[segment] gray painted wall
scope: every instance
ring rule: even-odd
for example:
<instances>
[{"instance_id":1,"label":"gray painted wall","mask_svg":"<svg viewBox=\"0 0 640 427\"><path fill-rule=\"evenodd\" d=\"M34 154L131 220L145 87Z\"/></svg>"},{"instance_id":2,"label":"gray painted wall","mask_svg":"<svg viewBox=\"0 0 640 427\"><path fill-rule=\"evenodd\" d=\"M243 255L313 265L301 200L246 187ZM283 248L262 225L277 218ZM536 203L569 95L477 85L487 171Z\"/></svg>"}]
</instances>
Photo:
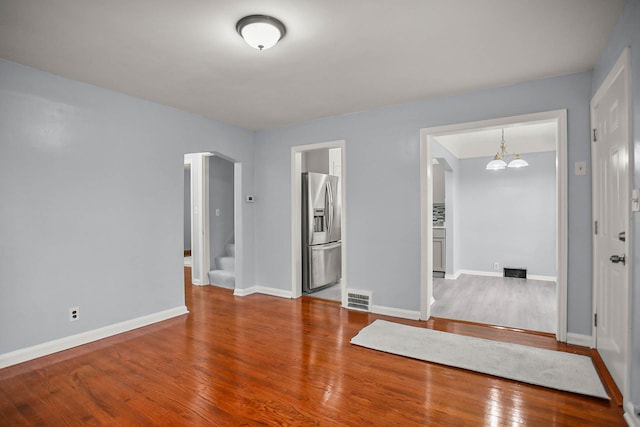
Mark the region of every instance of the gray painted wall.
<instances>
[{"instance_id":1,"label":"gray painted wall","mask_svg":"<svg viewBox=\"0 0 640 427\"><path fill-rule=\"evenodd\" d=\"M640 27L640 0L629 0L593 71L593 78L591 90L592 96L596 92L626 46L631 48L631 68L632 136L634 155L634 169L633 173L634 187L640 187ZM637 212L632 214L633 237L631 243L634 253L633 262L628 264L632 271L632 290L631 313L632 331L631 352L632 356L631 365L631 399L640 408L640 336L638 332L640 328L640 272L638 268L640 264L640 217Z\"/></svg>"},{"instance_id":2,"label":"gray painted wall","mask_svg":"<svg viewBox=\"0 0 640 427\"><path fill-rule=\"evenodd\" d=\"M256 206L256 274L260 285L287 290L291 288L290 204L291 200L290 163L292 146L345 139L346 143L346 174L347 202L346 209L348 246L346 257L348 287L373 291L372 304L410 310L419 311L420 281L419 128L566 108L568 112L568 164L589 159L589 99L591 88L591 73L572 75L440 98L314 121L258 132L256 136L256 157L262 159L256 166L256 189L260 201ZM590 220L590 177L569 174L569 214L568 331L590 335L591 305L591 271L589 267L591 260Z\"/></svg>"},{"instance_id":3,"label":"gray painted wall","mask_svg":"<svg viewBox=\"0 0 640 427\"><path fill-rule=\"evenodd\" d=\"M212 120L5 61L0 59L0 231L0 288L0 354L184 305L183 266L183 207L184 153L214 150L243 162L245 193L254 194L254 133ZM243 273L245 286L253 285L254 205L245 205L243 211L245 260ZM68 322L68 309L73 306L80 307L80 321Z\"/></svg>"},{"instance_id":4,"label":"gray painted wall","mask_svg":"<svg viewBox=\"0 0 640 427\"><path fill-rule=\"evenodd\" d=\"M444 169L442 165L438 164L432 164L433 180L433 184L432 182L433 190L433 203L445 203L445 180Z\"/></svg>"},{"instance_id":5,"label":"gray painted wall","mask_svg":"<svg viewBox=\"0 0 640 427\"><path fill-rule=\"evenodd\" d=\"M191 185L190 168L184 170L184 211L183 216L184 250L191 250Z\"/></svg>"},{"instance_id":6,"label":"gray painted wall","mask_svg":"<svg viewBox=\"0 0 640 427\"><path fill-rule=\"evenodd\" d=\"M217 269L215 262L216 257L225 256L225 244L233 242L234 236L234 165L233 163L218 156L213 156L209 158L209 177L210 247L210 263L211 269ZM216 216L216 209L220 209L220 215Z\"/></svg>"},{"instance_id":7,"label":"gray painted wall","mask_svg":"<svg viewBox=\"0 0 640 427\"><path fill-rule=\"evenodd\" d=\"M556 228L555 224L556 208L556 152L540 153L528 153L521 156L529 163L529 167L518 169L507 168L501 171L488 171L484 169L489 158L460 159L459 196L457 210L460 216L460 226L458 230L461 239L459 268L463 270L493 271L493 262L499 262L500 267L526 267L528 275L556 276Z\"/></svg>"}]
</instances>

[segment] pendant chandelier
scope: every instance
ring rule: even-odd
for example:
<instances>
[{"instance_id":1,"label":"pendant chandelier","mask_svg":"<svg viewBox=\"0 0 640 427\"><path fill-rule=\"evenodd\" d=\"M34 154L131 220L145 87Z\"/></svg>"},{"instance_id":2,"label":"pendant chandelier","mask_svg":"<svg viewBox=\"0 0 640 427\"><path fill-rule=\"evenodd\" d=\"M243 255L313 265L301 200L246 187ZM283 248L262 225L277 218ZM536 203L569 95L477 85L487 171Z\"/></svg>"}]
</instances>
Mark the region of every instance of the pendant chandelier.
<instances>
[{"instance_id":1,"label":"pendant chandelier","mask_svg":"<svg viewBox=\"0 0 640 427\"><path fill-rule=\"evenodd\" d=\"M504 129L502 129L502 138L501 142L500 149L491 161L487 163L486 170L501 170L507 167L512 168L520 168L528 166L528 162L520 158L520 154L512 154L507 152L505 144L504 135ZM507 162L510 158L514 158L508 162Z\"/></svg>"}]
</instances>

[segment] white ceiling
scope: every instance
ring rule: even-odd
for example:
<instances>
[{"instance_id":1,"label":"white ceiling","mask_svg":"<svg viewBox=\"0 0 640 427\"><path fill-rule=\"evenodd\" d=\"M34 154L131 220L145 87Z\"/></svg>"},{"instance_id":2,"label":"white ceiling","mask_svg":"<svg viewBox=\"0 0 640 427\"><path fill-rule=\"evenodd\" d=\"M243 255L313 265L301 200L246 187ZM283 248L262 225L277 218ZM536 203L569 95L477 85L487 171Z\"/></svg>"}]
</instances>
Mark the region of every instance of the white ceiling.
<instances>
[{"instance_id":1,"label":"white ceiling","mask_svg":"<svg viewBox=\"0 0 640 427\"><path fill-rule=\"evenodd\" d=\"M436 140L457 158L462 159L480 157L492 157L499 151L502 135L502 128L504 131L505 145L509 153L516 154L551 151L556 151L556 123L548 121L493 128L470 131L436 137Z\"/></svg>"},{"instance_id":2,"label":"white ceiling","mask_svg":"<svg viewBox=\"0 0 640 427\"><path fill-rule=\"evenodd\" d=\"M0 57L68 77L182 109L255 130L434 97L584 71L592 68L626 1L622 0L331 0L313 1L287 0L0 0ZM248 14L268 14L282 20L287 28L287 35L275 48L260 52L246 45L234 30L237 20Z\"/></svg>"}]
</instances>

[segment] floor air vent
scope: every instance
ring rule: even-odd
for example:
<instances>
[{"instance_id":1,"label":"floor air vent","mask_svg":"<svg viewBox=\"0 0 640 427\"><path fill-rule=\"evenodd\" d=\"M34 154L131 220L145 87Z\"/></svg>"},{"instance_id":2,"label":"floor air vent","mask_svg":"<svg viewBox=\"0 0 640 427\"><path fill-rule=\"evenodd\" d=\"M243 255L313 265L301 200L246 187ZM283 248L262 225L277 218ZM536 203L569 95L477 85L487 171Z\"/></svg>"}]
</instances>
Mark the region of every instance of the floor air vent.
<instances>
[{"instance_id":1,"label":"floor air vent","mask_svg":"<svg viewBox=\"0 0 640 427\"><path fill-rule=\"evenodd\" d=\"M527 269L523 268L511 268L505 267L503 276L505 277L516 278L521 278L526 279L527 277Z\"/></svg>"},{"instance_id":2,"label":"floor air vent","mask_svg":"<svg viewBox=\"0 0 640 427\"><path fill-rule=\"evenodd\" d=\"M371 295L372 295L370 291L366 291L351 289L347 289L347 308L363 311L370 312L371 302Z\"/></svg>"}]
</instances>

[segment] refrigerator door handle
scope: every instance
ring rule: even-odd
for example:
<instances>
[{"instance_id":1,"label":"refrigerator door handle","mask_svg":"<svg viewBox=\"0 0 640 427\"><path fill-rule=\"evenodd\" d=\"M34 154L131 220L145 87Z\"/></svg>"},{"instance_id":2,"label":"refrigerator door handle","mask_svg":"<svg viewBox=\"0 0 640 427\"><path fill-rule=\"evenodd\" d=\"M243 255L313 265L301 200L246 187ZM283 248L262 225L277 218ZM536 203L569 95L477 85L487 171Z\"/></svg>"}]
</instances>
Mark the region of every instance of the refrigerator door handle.
<instances>
[{"instance_id":1,"label":"refrigerator door handle","mask_svg":"<svg viewBox=\"0 0 640 427\"><path fill-rule=\"evenodd\" d=\"M313 205L309 196L307 196L307 212L306 214L307 218L306 223L307 221L307 230L308 232L305 244L313 244L314 228L314 212Z\"/></svg>"},{"instance_id":2,"label":"refrigerator door handle","mask_svg":"<svg viewBox=\"0 0 640 427\"><path fill-rule=\"evenodd\" d=\"M333 195L331 191L331 183L327 181L327 199L328 207L327 212L328 218L327 231L327 235L329 239L331 235L331 231L333 227Z\"/></svg>"},{"instance_id":3,"label":"refrigerator door handle","mask_svg":"<svg viewBox=\"0 0 640 427\"><path fill-rule=\"evenodd\" d=\"M341 246L342 244L341 242L337 242L335 243L330 243L318 245L314 245L310 246L311 249L317 251L319 250L324 251L335 249Z\"/></svg>"}]
</instances>

